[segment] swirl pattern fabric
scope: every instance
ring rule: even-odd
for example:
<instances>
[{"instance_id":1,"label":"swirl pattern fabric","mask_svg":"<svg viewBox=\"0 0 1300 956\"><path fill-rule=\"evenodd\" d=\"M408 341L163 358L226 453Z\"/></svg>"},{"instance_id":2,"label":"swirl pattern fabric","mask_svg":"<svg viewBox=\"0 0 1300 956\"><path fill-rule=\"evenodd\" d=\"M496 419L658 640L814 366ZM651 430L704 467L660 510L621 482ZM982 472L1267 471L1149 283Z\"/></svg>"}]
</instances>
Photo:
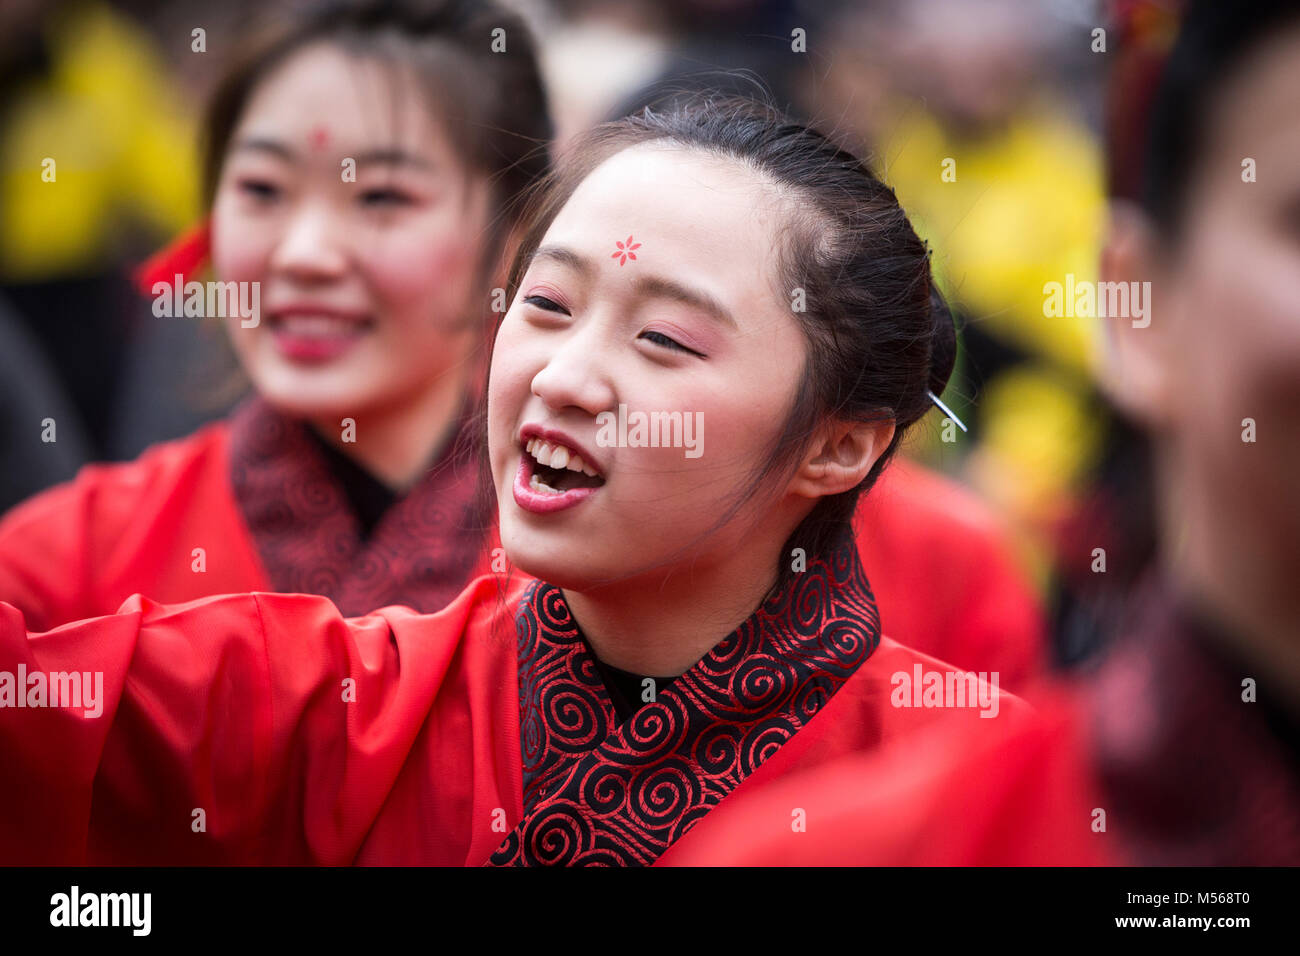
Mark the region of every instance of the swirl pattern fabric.
<instances>
[{"instance_id":1,"label":"swirl pattern fabric","mask_svg":"<svg viewBox=\"0 0 1300 956\"><path fill-rule=\"evenodd\" d=\"M449 443L448 448L421 480L386 512L370 537L365 539L340 484L301 422L285 417L256 396L237 409L231 423L230 455L231 479L237 501L275 591L328 596L345 616L361 616L381 607L398 604L428 613L440 610L461 592L476 565L487 521L478 502L476 464L464 453L467 422Z\"/></svg>"},{"instance_id":2,"label":"swirl pattern fabric","mask_svg":"<svg viewBox=\"0 0 1300 956\"><path fill-rule=\"evenodd\" d=\"M524 817L489 860L489 865L650 865L811 720L878 646L881 633L876 605L852 539L845 536L825 559L815 560L676 681L620 724L596 666L596 661L559 588L535 581L525 594L517 614Z\"/></svg>"}]
</instances>

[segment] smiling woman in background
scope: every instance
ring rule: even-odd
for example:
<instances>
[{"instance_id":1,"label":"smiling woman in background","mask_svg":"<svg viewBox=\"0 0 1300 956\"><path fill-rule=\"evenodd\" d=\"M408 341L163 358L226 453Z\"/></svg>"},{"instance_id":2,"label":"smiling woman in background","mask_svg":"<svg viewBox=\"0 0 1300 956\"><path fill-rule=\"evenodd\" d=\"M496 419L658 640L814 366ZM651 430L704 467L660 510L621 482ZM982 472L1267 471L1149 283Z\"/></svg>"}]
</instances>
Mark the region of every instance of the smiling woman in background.
<instances>
[{"instance_id":1,"label":"smiling woman in background","mask_svg":"<svg viewBox=\"0 0 1300 956\"><path fill-rule=\"evenodd\" d=\"M88 467L74 482L42 494L11 512L0 525L0 598L21 609L34 629L114 611L133 593L172 603L216 593L270 590L324 594L352 615L397 602L432 612L459 593L481 562L492 517L478 493L470 421L478 400L490 325L491 288L499 276L519 192L547 168L548 112L530 38L521 20L492 3L352 0L322 5L259 36L221 84L207 114L206 173L211 235L203 235L217 279L258 288L258 321L226 318L233 347L255 393L229 419L180 441L159 445L131 464ZM493 52L489 39L496 28L506 29L508 52Z\"/></svg>"}]
</instances>

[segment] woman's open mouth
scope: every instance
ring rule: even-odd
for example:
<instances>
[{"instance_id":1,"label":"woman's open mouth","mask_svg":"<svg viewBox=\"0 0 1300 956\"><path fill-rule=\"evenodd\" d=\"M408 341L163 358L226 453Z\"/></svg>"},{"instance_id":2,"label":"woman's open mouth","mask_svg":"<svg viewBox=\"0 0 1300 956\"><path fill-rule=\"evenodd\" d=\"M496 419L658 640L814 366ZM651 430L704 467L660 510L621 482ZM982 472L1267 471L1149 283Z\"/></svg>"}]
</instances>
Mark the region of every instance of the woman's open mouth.
<instances>
[{"instance_id":1,"label":"woman's open mouth","mask_svg":"<svg viewBox=\"0 0 1300 956\"><path fill-rule=\"evenodd\" d=\"M272 313L268 318L268 326L277 349L283 357L296 361L312 363L329 361L350 351L361 338L374 327L374 322L366 316L338 313L326 311L312 312L302 309L289 309Z\"/></svg>"},{"instance_id":2,"label":"woman's open mouth","mask_svg":"<svg viewBox=\"0 0 1300 956\"><path fill-rule=\"evenodd\" d=\"M605 479L578 454L566 446L537 437L527 438L513 488L516 503L522 508L533 513L548 513L573 507L604 485Z\"/></svg>"}]
</instances>

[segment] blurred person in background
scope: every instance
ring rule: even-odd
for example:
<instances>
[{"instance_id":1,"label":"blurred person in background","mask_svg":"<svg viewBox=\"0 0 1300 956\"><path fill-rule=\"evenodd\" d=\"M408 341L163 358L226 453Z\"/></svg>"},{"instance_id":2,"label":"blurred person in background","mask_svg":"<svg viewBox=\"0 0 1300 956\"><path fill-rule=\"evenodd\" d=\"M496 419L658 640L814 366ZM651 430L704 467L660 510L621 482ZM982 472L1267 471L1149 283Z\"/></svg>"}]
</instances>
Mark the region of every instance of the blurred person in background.
<instances>
[{"instance_id":1,"label":"blurred person in background","mask_svg":"<svg viewBox=\"0 0 1300 956\"><path fill-rule=\"evenodd\" d=\"M57 480L69 479L81 463L110 454L114 441L114 405L128 358L139 305L125 273L125 265L194 218L197 188L191 129L152 37L124 12L96 0L13 0L0 6L0 289L14 336L24 338L35 357L6 386L52 397L43 412L28 403L0 405L0 433L13 436L2 450L8 476L0 493L0 511ZM42 420L54 417L54 434Z\"/></svg>"},{"instance_id":2,"label":"blurred person in background","mask_svg":"<svg viewBox=\"0 0 1300 956\"><path fill-rule=\"evenodd\" d=\"M541 50L546 81L556 103L557 149L562 151L571 139L597 123L635 113L650 101L665 105L673 93L685 96L706 87L720 94L769 97L784 108L797 114L796 92L809 68L809 57L792 52L791 27L799 26L816 35L824 4L799 0L555 0L534 5L537 30L548 39Z\"/></svg>"},{"instance_id":3,"label":"blurred person in background","mask_svg":"<svg viewBox=\"0 0 1300 956\"><path fill-rule=\"evenodd\" d=\"M1153 864L1300 864L1300 571L1300 506L1294 478L1300 465L1300 118L1300 6L1291 0L1258 0L1233 6L1193 0L1155 97L1139 205L1117 204L1101 270L1108 281L1152 284L1153 304L1149 327L1117 316L1108 321L1110 353L1102 382L1119 409L1147 435L1154 478L1155 559L1096 681L1094 757L1116 830L1136 859Z\"/></svg>"},{"instance_id":4,"label":"blurred person in background","mask_svg":"<svg viewBox=\"0 0 1300 956\"><path fill-rule=\"evenodd\" d=\"M1048 58L1063 27L1049 16L1046 4L995 0L923 0L891 6L884 38L897 102L884 139L877 143L883 173L917 215L923 233L935 246L943 289L966 319L960 389L950 389L949 400L959 415L968 410L973 432L962 438L963 471L1017 526L1041 582L1050 571L1050 539L1057 523L1070 512L1080 473L1097 455L1101 440L1094 410L1091 373L1095 358L1096 318L1085 314L1044 315L1044 283L1094 280L1104 211L1101 152L1073 104L1052 88Z\"/></svg>"},{"instance_id":5,"label":"blurred person in background","mask_svg":"<svg viewBox=\"0 0 1300 956\"><path fill-rule=\"evenodd\" d=\"M549 114L530 39L521 21L498 6L441 0L312 4L254 36L217 90L207 116L205 174L210 221L154 266L171 301L173 272L192 279L208 253L217 280L238 286L241 304L256 290L261 315L225 314L224 324L254 392L229 419L155 448L129 464L98 466L12 510L0 524L0 598L22 609L35 629L114 610L132 593L174 603L214 593L275 590L326 594L347 614L398 603L433 611L457 594L482 559L491 513L477 486L474 426L490 323L493 280L501 271L518 193L548 166ZM489 39L494 28L507 30L508 52L492 52ZM195 322L178 314L155 322Z\"/></svg>"},{"instance_id":6,"label":"blurred person in background","mask_svg":"<svg viewBox=\"0 0 1300 956\"><path fill-rule=\"evenodd\" d=\"M936 270L947 296L964 319L959 373L943 398L971 427L968 434L935 435L914 450L918 457L970 481L1014 530L1017 556L1030 569L1056 620L1064 618L1078 578L1058 575L1058 563L1071 551L1073 531L1086 521L1092 470L1108 449L1110 423L1095 382L1097 318L1084 307L1047 316L1045 284L1093 281L1104 215L1101 153L1090 125L1094 81L1107 57L1091 34L1094 24L1066 6L998 0L920 0L914 3L883 1L844 8L832 33L835 51L821 88L829 108L844 116L849 130L875 149L877 167L917 216L918 227L936 250ZM1089 653L1091 633L1052 648L1054 662L1063 665Z\"/></svg>"},{"instance_id":7,"label":"blurred person in background","mask_svg":"<svg viewBox=\"0 0 1300 956\"><path fill-rule=\"evenodd\" d=\"M858 758L782 784L782 790L722 808L711 840L673 858L681 863L1128 863L1144 865L1300 865L1300 500L1294 495L1300 421L1300 7L1290 0L1263 0L1233 5L1197 0L1188 5L1149 114L1134 203L1120 179L1100 271L1106 281L1152 283L1150 325L1122 316L1108 318L1103 387L1148 442L1154 486L1144 497L1156 508L1154 559L1136 591L1115 596L1127 612L1095 675L1065 691L1036 696L1041 719L1009 736L943 729L912 751ZM807 833L789 833L790 805L806 808ZM894 781L893 790L866 789L884 773ZM1162 10L1138 11L1159 21Z\"/></svg>"}]
</instances>

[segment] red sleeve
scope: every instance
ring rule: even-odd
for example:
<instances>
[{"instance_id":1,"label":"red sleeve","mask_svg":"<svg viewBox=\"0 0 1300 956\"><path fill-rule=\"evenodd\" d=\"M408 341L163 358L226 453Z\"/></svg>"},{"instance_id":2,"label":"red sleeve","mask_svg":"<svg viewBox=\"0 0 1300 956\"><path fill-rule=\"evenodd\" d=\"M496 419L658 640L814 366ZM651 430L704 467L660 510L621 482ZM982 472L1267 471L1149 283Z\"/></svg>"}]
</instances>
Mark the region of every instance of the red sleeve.
<instances>
[{"instance_id":1,"label":"red sleeve","mask_svg":"<svg viewBox=\"0 0 1300 956\"><path fill-rule=\"evenodd\" d=\"M269 590L270 585L229 489L225 423L215 423L186 438L154 446L133 462L86 466L73 481L48 490L17 506L0 521L0 599L22 610L30 630L43 631L65 623L114 613L130 595L139 593L166 603L181 603L204 595ZM210 565L201 575L194 572L192 550L196 544L205 547Z\"/></svg>"},{"instance_id":2,"label":"red sleeve","mask_svg":"<svg viewBox=\"0 0 1300 956\"><path fill-rule=\"evenodd\" d=\"M966 648L972 661L987 660L992 663L986 669L999 671L1004 685L1013 690L1022 690L1043 674L1047 665L1047 627L1042 603L1012 552L1008 539L995 526L971 535L964 557L967 564L953 585L960 598L960 614L955 622L954 645Z\"/></svg>"},{"instance_id":3,"label":"red sleeve","mask_svg":"<svg viewBox=\"0 0 1300 956\"><path fill-rule=\"evenodd\" d=\"M0 863L255 863L264 861L339 864L352 861L404 762L451 665L474 610L495 593L493 581L482 578L439 614L422 616L404 608L388 608L359 619L344 619L328 599L313 596L261 594L211 597L179 606L163 606L135 596L115 615L69 624L44 634L29 634L20 611L0 603L0 681L9 675L9 698L0 684L0 758L8 781L0 790ZM17 707L12 694L18 674L31 674L76 671L103 692L77 706Z\"/></svg>"},{"instance_id":4,"label":"red sleeve","mask_svg":"<svg viewBox=\"0 0 1300 956\"><path fill-rule=\"evenodd\" d=\"M1046 664L1046 627L1041 602L1014 555L1008 535L988 505L962 485L912 462L898 460L887 469L854 514L854 527L864 568L878 600L883 632L901 643L969 670L999 672L1003 686L1014 691L1024 687Z\"/></svg>"},{"instance_id":5,"label":"red sleeve","mask_svg":"<svg viewBox=\"0 0 1300 956\"><path fill-rule=\"evenodd\" d=\"M22 610L31 628L39 630L94 614L86 599L91 587L91 553L88 543L90 495L86 482L80 480L47 490L10 511L0 525L0 599Z\"/></svg>"}]
</instances>

